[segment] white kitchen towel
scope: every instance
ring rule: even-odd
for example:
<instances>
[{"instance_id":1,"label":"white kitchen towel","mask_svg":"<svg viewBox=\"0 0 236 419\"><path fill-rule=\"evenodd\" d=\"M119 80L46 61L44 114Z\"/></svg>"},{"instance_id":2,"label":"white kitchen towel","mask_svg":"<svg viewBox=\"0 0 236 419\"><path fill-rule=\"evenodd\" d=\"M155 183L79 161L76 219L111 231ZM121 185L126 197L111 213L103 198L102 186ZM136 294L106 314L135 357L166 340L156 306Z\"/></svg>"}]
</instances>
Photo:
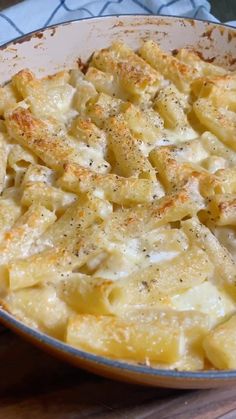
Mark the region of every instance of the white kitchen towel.
<instances>
[{"instance_id":1,"label":"white kitchen towel","mask_svg":"<svg viewBox=\"0 0 236 419\"><path fill-rule=\"evenodd\" d=\"M38 29L61 22L77 19L99 16L122 14L135 14L174 15L216 21L218 20L210 13L210 3L206 0L109 0L111 1L101 0L92 1L84 0L25 0L0 12L0 45L14 38Z\"/></svg>"}]
</instances>

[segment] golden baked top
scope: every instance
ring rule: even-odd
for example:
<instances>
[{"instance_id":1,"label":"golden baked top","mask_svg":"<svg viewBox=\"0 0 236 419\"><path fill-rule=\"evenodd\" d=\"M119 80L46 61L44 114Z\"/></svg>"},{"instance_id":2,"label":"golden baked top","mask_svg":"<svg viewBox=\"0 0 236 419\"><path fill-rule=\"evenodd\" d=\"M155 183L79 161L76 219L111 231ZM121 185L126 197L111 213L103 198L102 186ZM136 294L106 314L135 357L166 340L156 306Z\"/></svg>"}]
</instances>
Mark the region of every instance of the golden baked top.
<instances>
[{"instance_id":1,"label":"golden baked top","mask_svg":"<svg viewBox=\"0 0 236 419\"><path fill-rule=\"evenodd\" d=\"M166 368L191 370L236 368L236 74L204 61L192 50L182 49L174 56L161 50L155 42L151 40L143 43L137 54L121 41L93 54L85 73L73 69L39 79L27 68L16 74L9 83L0 88L0 190L0 290L3 307L29 325L81 349L112 358Z\"/></svg>"}]
</instances>

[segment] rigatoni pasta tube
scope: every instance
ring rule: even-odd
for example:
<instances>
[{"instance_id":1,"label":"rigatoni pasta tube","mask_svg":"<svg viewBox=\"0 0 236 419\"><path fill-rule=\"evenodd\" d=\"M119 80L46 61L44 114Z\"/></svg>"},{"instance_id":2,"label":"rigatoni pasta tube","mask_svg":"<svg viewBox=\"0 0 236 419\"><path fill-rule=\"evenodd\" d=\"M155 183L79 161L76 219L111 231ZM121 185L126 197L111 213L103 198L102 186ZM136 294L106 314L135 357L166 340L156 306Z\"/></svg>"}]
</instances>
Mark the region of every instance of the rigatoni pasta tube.
<instances>
[{"instance_id":1,"label":"rigatoni pasta tube","mask_svg":"<svg viewBox=\"0 0 236 419\"><path fill-rule=\"evenodd\" d=\"M105 356L122 359L130 359L141 362L148 360L168 363L177 361L184 352L184 341L183 332L179 329L168 327L164 327L158 322L149 325L131 322L130 323L115 317L107 316L96 316L88 315L78 315L71 318L68 325L66 341L77 348Z\"/></svg>"},{"instance_id":2,"label":"rigatoni pasta tube","mask_svg":"<svg viewBox=\"0 0 236 419\"><path fill-rule=\"evenodd\" d=\"M46 230L49 226L55 222L56 218L55 214L44 207L39 205L32 205L28 210L17 222L10 230L4 233L3 239L0 245L0 264L4 264L11 260L15 258L25 257L29 251L31 246L37 238L41 236Z\"/></svg>"},{"instance_id":3,"label":"rigatoni pasta tube","mask_svg":"<svg viewBox=\"0 0 236 419\"><path fill-rule=\"evenodd\" d=\"M102 193L105 199L118 204L128 205L136 203L143 203L151 201L155 192L155 183L148 179L126 178L113 174L105 174L105 175L94 172L75 164L66 164L64 167L64 172L61 178L59 179L58 184L65 189L78 194L89 192L96 194L97 193Z\"/></svg>"},{"instance_id":4,"label":"rigatoni pasta tube","mask_svg":"<svg viewBox=\"0 0 236 419\"><path fill-rule=\"evenodd\" d=\"M203 345L206 354L208 358L216 368L223 369L236 369L236 315L233 315L230 319L224 322L217 326L211 331L209 333L204 340Z\"/></svg>"}]
</instances>

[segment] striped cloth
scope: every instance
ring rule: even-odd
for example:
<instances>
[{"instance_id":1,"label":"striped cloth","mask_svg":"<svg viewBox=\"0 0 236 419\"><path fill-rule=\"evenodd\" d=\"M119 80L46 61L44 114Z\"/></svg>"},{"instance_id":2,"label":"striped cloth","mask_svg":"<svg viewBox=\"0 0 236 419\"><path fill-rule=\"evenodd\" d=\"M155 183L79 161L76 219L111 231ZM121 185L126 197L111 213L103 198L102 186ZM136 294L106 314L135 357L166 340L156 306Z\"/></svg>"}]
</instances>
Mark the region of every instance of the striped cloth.
<instances>
[{"instance_id":1,"label":"striped cloth","mask_svg":"<svg viewBox=\"0 0 236 419\"><path fill-rule=\"evenodd\" d=\"M84 0L26 0L4 10L0 14L0 45L12 39L37 29L61 22L75 19L109 15L114 14L128 14L137 13L135 14L175 15L217 21L217 20L210 12L210 3L206 0L109 0L111 1L101 0L92 1Z\"/></svg>"}]
</instances>

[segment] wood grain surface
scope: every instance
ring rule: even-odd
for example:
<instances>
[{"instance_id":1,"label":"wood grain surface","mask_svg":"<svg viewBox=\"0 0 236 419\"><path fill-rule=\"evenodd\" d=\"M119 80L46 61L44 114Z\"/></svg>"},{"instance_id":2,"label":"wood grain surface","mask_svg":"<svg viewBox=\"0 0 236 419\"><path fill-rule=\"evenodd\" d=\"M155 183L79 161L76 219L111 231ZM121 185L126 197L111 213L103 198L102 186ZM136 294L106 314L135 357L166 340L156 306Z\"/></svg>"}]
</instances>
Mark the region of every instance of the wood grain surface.
<instances>
[{"instance_id":1,"label":"wood grain surface","mask_svg":"<svg viewBox=\"0 0 236 419\"><path fill-rule=\"evenodd\" d=\"M215 390L187 391L149 388L114 382L82 371L55 359L25 342L6 329L0 327L0 362L1 368L0 391L0 419L68 419L87 418L112 419L116 418L129 419L191 419L214 419L212 418L236 419L236 387Z\"/></svg>"}]
</instances>

